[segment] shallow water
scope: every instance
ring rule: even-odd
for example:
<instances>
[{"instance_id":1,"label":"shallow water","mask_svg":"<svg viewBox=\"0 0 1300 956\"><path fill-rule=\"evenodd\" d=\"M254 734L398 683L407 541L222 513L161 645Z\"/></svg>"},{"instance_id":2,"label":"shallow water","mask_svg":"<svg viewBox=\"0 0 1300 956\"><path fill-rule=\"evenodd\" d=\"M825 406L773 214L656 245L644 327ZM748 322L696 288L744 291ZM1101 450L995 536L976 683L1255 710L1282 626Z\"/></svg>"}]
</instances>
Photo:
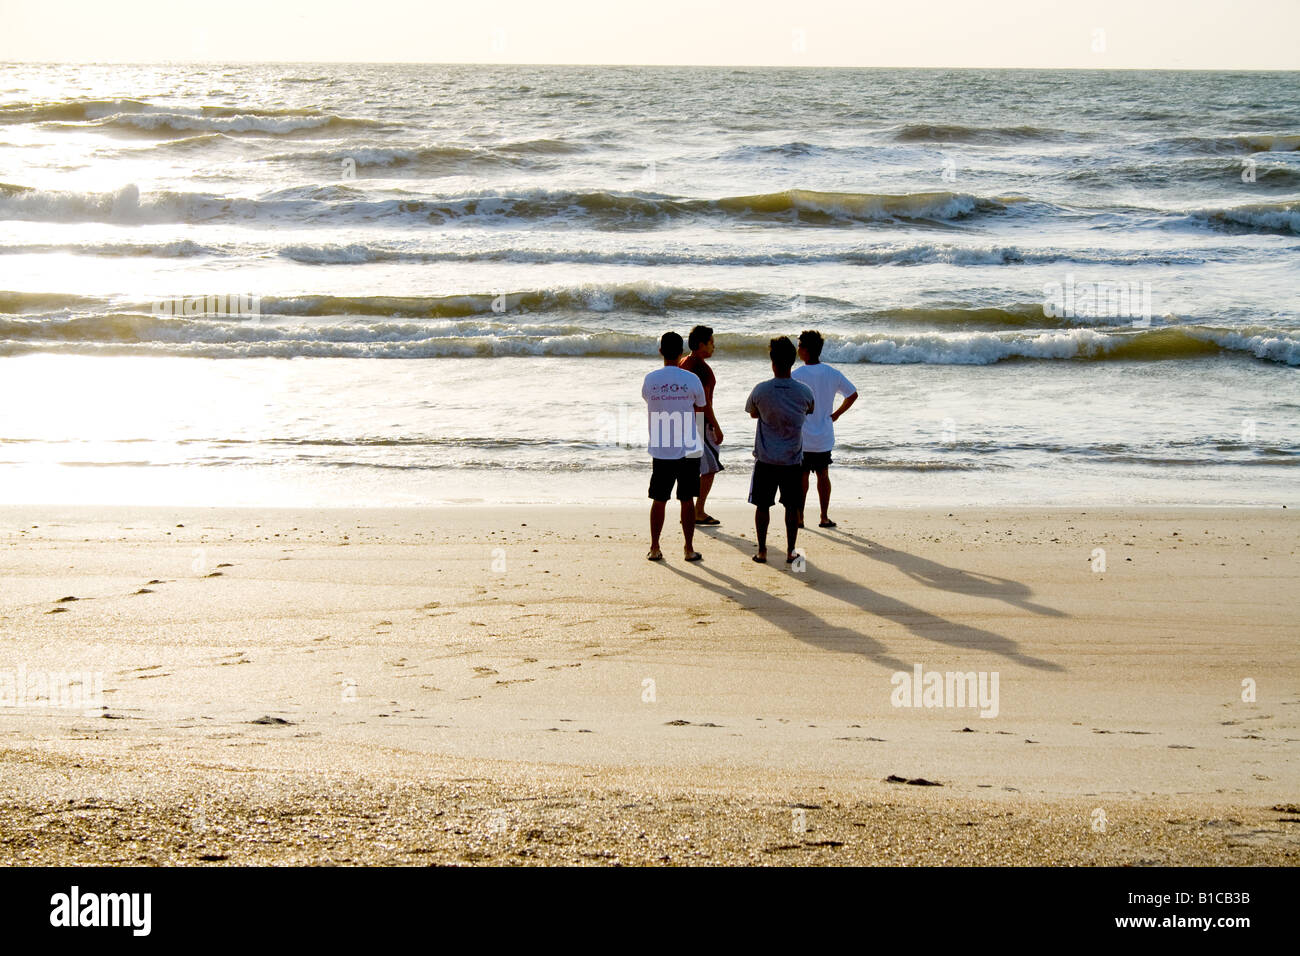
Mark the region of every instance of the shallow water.
<instances>
[{"instance_id":1,"label":"shallow water","mask_svg":"<svg viewBox=\"0 0 1300 956\"><path fill-rule=\"evenodd\" d=\"M639 497L645 493L644 412L638 391L662 330L715 327L719 411L727 437L718 494L743 499L752 429L742 407L772 336L815 326L863 396L839 427L837 495L884 503L1294 503L1299 446L1300 86L1295 74L886 70L777 70L298 65L218 67L7 67L0 107L0 495L7 501L167 501L222 504L347 504Z\"/></svg>"}]
</instances>

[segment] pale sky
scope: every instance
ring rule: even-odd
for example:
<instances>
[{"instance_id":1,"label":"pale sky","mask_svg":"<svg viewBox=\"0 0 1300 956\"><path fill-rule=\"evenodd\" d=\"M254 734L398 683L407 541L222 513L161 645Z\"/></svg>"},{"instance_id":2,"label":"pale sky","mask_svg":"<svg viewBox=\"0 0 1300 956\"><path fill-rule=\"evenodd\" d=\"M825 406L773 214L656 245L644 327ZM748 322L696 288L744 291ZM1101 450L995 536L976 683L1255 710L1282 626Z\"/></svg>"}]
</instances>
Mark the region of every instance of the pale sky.
<instances>
[{"instance_id":1,"label":"pale sky","mask_svg":"<svg viewBox=\"0 0 1300 956\"><path fill-rule=\"evenodd\" d=\"M1252 69L1300 69L1300 0L769 0L257 0L0 0L0 61L164 62L169 61L295 61L875 66Z\"/></svg>"}]
</instances>

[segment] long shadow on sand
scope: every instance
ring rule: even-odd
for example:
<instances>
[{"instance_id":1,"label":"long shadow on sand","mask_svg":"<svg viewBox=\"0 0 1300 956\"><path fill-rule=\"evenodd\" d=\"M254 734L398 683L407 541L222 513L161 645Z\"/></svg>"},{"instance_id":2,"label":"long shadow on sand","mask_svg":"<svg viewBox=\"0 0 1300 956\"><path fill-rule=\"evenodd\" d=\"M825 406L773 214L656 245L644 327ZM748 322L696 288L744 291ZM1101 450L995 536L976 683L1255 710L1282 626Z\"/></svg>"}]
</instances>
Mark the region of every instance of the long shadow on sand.
<instances>
[{"instance_id":1,"label":"long shadow on sand","mask_svg":"<svg viewBox=\"0 0 1300 956\"><path fill-rule=\"evenodd\" d=\"M876 591L836 574L817 564L808 575L799 575L804 586L849 604L871 615L893 621L919 637L958 649L996 653L1027 667L1049 671L1063 671L1059 664L1022 653L1015 641L993 632L952 621ZM718 586L668 566L675 572L738 600L745 609L753 611L801 641L827 649L860 653L896 670L909 670L912 663L900 664L880 642L852 629L833 626L795 603L779 598L760 587L743 583L704 564L695 566L719 580ZM753 552L754 543L710 528L709 538L729 545L747 556ZM771 574L778 566L756 566L760 573ZM778 562L782 552L779 547L774 553Z\"/></svg>"},{"instance_id":2,"label":"long shadow on sand","mask_svg":"<svg viewBox=\"0 0 1300 956\"><path fill-rule=\"evenodd\" d=\"M1069 617L1065 612L1030 601L1033 591L1027 585L1010 579L971 572L941 564L910 553L888 548L872 540L839 530L832 533L816 532L828 542L842 542L865 556L875 560L891 564L916 581L934 588L977 597L996 599L1036 614L1054 617Z\"/></svg>"},{"instance_id":3,"label":"long shadow on sand","mask_svg":"<svg viewBox=\"0 0 1300 956\"><path fill-rule=\"evenodd\" d=\"M756 614L800 641L824 650L859 654L894 671L911 669L912 664L893 657L882 643L857 630L833 625L809 610L759 587L745 583L703 563L689 565L701 574L692 574L665 561L658 566L736 603L741 611Z\"/></svg>"}]
</instances>

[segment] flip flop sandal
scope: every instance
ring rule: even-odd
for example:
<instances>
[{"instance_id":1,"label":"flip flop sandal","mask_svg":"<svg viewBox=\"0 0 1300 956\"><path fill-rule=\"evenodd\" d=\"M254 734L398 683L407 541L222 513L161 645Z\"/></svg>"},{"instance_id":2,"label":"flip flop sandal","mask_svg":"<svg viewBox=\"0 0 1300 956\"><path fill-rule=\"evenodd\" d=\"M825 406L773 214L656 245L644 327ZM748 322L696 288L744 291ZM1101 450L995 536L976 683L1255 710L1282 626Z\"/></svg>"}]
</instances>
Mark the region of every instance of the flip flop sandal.
<instances>
[{"instance_id":1,"label":"flip flop sandal","mask_svg":"<svg viewBox=\"0 0 1300 956\"><path fill-rule=\"evenodd\" d=\"M651 561L662 561L663 557L662 552L657 550L651 550L647 555L647 559Z\"/></svg>"},{"instance_id":2,"label":"flip flop sandal","mask_svg":"<svg viewBox=\"0 0 1300 956\"><path fill-rule=\"evenodd\" d=\"M756 554L751 557L751 560L757 563L763 564L767 563L766 557L760 556Z\"/></svg>"},{"instance_id":3,"label":"flip flop sandal","mask_svg":"<svg viewBox=\"0 0 1300 956\"><path fill-rule=\"evenodd\" d=\"M819 522L818 528L833 528L838 526L835 522L828 519L829 520Z\"/></svg>"},{"instance_id":4,"label":"flip flop sandal","mask_svg":"<svg viewBox=\"0 0 1300 956\"><path fill-rule=\"evenodd\" d=\"M711 516L704 518L696 518L695 523L698 526L702 525L707 526L721 525L719 520Z\"/></svg>"},{"instance_id":5,"label":"flip flop sandal","mask_svg":"<svg viewBox=\"0 0 1300 956\"><path fill-rule=\"evenodd\" d=\"M697 562L702 560L702 554L698 552L692 552L691 555L686 557L685 560L688 562Z\"/></svg>"}]
</instances>

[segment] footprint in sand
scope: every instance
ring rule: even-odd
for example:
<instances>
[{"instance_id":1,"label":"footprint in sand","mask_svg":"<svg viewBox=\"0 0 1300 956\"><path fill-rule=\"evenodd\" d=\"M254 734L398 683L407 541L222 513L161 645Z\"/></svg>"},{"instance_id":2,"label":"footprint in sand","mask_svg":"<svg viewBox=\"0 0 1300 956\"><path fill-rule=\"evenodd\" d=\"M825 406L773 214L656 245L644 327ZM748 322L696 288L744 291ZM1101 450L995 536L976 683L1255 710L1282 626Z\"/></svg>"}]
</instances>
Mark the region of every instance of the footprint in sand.
<instances>
[{"instance_id":1,"label":"footprint in sand","mask_svg":"<svg viewBox=\"0 0 1300 956\"><path fill-rule=\"evenodd\" d=\"M127 669L116 672L120 676L125 676L134 674L138 675L148 671L157 670L161 670L164 665L148 665L140 667ZM157 676L155 675L146 675L149 676Z\"/></svg>"}]
</instances>

